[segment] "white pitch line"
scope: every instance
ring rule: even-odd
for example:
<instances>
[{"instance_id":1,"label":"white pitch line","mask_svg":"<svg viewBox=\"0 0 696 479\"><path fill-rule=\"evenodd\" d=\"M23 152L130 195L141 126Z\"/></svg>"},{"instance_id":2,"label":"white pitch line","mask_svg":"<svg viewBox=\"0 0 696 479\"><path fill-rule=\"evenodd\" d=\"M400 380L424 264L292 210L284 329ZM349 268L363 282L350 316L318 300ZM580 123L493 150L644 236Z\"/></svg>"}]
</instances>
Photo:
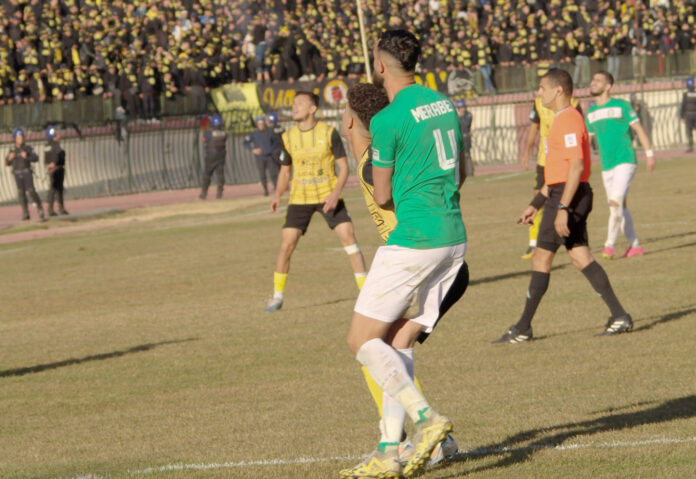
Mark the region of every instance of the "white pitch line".
<instances>
[{"instance_id":1,"label":"white pitch line","mask_svg":"<svg viewBox=\"0 0 696 479\"><path fill-rule=\"evenodd\" d=\"M525 174L525 171L521 171L517 172L514 172L502 174L500 174L490 177L483 179L482 182L492 182L510 178L518 176Z\"/></svg>"},{"instance_id":2,"label":"white pitch line","mask_svg":"<svg viewBox=\"0 0 696 479\"><path fill-rule=\"evenodd\" d=\"M191 470L230 469L252 467L259 467L285 465L297 465L330 462L357 461L364 458L364 456L338 456L321 458L303 457L291 459L268 459L264 460L198 464L189 464L179 463L153 467L127 472L131 476L140 476L163 472L171 472ZM696 436L685 438L655 438L638 441L619 441L595 443L580 443L560 445L539 445L515 447L493 448L482 448L458 452L457 457L497 455L513 452L542 450L565 451L594 448L620 448L637 447L649 445L670 444L679 444L696 442ZM100 477L91 475L77 476L73 479L84 477Z\"/></svg>"}]
</instances>

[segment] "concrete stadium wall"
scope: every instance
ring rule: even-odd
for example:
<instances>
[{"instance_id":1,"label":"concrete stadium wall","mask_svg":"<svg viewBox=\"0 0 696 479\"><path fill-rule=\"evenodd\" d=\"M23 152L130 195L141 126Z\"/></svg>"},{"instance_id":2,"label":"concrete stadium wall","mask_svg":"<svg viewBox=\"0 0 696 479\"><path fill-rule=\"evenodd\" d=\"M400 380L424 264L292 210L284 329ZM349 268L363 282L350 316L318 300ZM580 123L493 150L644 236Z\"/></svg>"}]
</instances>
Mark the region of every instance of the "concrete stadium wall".
<instances>
[{"instance_id":1,"label":"concrete stadium wall","mask_svg":"<svg viewBox=\"0 0 696 479\"><path fill-rule=\"evenodd\" d=\"M187 121L174 125L129 125L130 131L124 141L117 141L113 125L95 132L86 132L82 140L75 135L64 138L61 143L66 151L66 194L68 198L101 196L158 190L197 187L200 183L200 174L203 158L201 132L196 121ZM519 156L529 125L529 113L532 107L531 94L505 103L472 104L469 108L473 115L472 154L474 163L479 165L516 164L519 160ZM683 90L647 90L642 97L650 112L649 130L655 151L686 146L686 132L679 119L679 111ZM243 135L230 135L228 142L228 157L225 168L226 183L231 184L247 184L259 181L253 155L242 147ZM39 165L34 166L35 183L40 193L49 189L49 179L45 173L44 154L45 143L42 139L42 132L34 132L28 135L28 143L33 146L40 158ZM0 203L16 202L16 187L11 169L3 165L0 169ZM323 116L327 122L339 128L341 110L325 111ZM5 160L11 145L11 139L7 134L0 137L0 159ZM591 97L581 97L581 103L585 112L590 103ZM627 90L614 96L629 100L629 94ZM351 168L354 172L355 162L350 157Z\"/></svg>"}]
</instances>

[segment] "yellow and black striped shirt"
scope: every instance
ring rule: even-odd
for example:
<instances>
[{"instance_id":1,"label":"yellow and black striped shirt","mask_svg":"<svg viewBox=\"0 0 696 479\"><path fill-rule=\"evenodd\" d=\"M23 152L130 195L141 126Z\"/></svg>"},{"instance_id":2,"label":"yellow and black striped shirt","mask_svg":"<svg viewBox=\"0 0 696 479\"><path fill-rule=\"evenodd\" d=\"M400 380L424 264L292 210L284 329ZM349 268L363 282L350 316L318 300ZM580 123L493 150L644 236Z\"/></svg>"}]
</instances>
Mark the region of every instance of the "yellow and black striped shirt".
<instances>
[{"instance_id":1,"label":"yellow and black striped shirt","mask_svg":"<svg viewBox=\"0 0 696 479\"><path fill-rule=\"evenodd\" d=\"M357 168L357 172L368 209L380 235L385 242L395 227L397 222L395 215L393 211L383 209L378 206L374 198L374 186L372 174L372 166L371 149L369 146L359 162Z\"/></svg>"},{"instance_id":2,"label":"yellow and black striped shirt","mask_svg":"<svg viewBox=\"0 0 696 479\"><path fill-rule=\"evenodd\" d=\"M319 120L312 129L303 132L297 125L282 134L284 151L281 157L281 165L292 165L293 175L291 186L289 204L320 204L334 189L338 181L335 171L335 159L346 156L343 144L337 131L333 127Z\"/></svg>"}]
</instances>

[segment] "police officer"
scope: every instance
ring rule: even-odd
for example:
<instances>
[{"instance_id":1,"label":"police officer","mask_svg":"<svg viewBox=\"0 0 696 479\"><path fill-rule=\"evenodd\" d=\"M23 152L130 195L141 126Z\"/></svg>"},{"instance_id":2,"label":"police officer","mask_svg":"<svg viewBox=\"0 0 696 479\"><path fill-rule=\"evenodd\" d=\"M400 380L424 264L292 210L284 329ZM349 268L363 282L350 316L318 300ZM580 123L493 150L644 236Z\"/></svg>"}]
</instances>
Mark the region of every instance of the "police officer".
<instances>
[{"instance_id":1,"label":"police officer","mask_svg":"<svg viewBox=\"0 0 696 479\"><path fill-rule=\"evenodd\" d=\"M473 163L471 155L471 148L472 144L471 137L471 130L473 119L471 112L467 108L466 102L463 98L455 101L455 104L460 121L460 128L464 142L465 164L465 172L467 177L473 176Z\"/></svg>"},{"instance_id":2,"label":"police officer","mask_svg":"<svg viewBox=\"0 0 696 479\"><path fill-rule=\"evenodd\" d=\"M218 115L213 115L210 121L211 129L205 132L203 136L205 155L205 168L203 174L202 187L200 195L200 199L206 199L208 187L210 186L212 176L215 174L217 183L217 199L222 197L224 185L224 165L226 157L226 145L227 135L224 130L222 118Z\"/></svg>"},{"instance_id":3,"label":"police officer","mask_svg":"<svg viewBox=\"0 0 696 479\"><path fill-rule=\"evenodd\" d=\"M45 162L47 171L50 177L50 189L48 195L48 212L49 216L55 216L57 215L53 208L56 198L58 202L58 214L63 215L69 214L64 207L64 197L65 157L65 152L59 144L60 136L59 130L54 126L49 126L46 131L46 136L48 140L47 149L45 156Z\"/></svg>"},{"instance_id":4,"label":"police officer","mask_svg":"<svg viewBox=\"0 0 696 479\"><path fill-rule=\"evenodd\" d=\"M688 141L688 147L687 152L693 152L693 130L696 129L696 91L694 91L695 82L693 77L686 78L686 86L687 90L683 95L680 115L681 121L685 123Z\"/></svg>"},{"instance_id":5,"label":"police officer","mask_svg":"<svg viewBox=\"0 0 696 479\"><path fill-rule=\"evenodd\" d=\"M258 129L252 132L244 138L243 144L246 149L252 151L255 157L259 174L260 181L264 191L264 197L269 195L266 172L268 170L274 189L276 184L279 170L278 155L282 145L277 135L270 126L266 124L267 118L263 115L258 115L255 120Z\"/></svg>"},{"instance_id":6,"label":"police officer","mask_svg":"<svg viewBox=\"0 0 696 479\"><path fill-rule=\"evenodd\" d=\"M33 174L30 163L38 161L38 157L31 146L25 144L24 140L25 136L25 131L21 128L15 128L12 134L15 144L5 159L5 164L12 167L17 187L19 200L22 207L23 213L22 220L29 220L29 214L26 193L29 193L33 201L37 206L41 221L46 220L42 206L41 200L35 189L33 181Z\"/></svg>"}]
</instances>

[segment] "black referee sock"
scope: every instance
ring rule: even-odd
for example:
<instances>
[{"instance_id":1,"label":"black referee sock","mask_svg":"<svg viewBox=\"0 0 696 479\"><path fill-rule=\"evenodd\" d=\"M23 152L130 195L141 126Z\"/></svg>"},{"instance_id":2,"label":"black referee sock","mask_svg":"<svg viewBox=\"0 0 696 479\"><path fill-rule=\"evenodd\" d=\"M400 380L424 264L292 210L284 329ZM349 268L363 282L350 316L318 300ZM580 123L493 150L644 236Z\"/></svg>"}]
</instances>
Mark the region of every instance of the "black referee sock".
<instances>
[{"instance_id":1,"label":"black referee sock","mask_svg":"<svg viewBox=\"0 0 696 479\"><path fill-rule=\"evenodd\" d=\"M532 271L531 277L527 293L527 297L524 310L521 317L516 326L519 332L523 332L529 329L532 319L543 296L548 288L550 277L550 273Z\"/></svg>"},{"instance_id":2,"label":"black referee sock","mask_svg":"<svg viewBox=\"0 0 696 479\"><path fill-rule=\"evenodd\" d=\"M604 269L603 269L595 260L582 270L582 272L596 291L602 298L610 309L612 318L627 314L626 313L613 291L610 281Z\"/></svg>"}]
</instances>

